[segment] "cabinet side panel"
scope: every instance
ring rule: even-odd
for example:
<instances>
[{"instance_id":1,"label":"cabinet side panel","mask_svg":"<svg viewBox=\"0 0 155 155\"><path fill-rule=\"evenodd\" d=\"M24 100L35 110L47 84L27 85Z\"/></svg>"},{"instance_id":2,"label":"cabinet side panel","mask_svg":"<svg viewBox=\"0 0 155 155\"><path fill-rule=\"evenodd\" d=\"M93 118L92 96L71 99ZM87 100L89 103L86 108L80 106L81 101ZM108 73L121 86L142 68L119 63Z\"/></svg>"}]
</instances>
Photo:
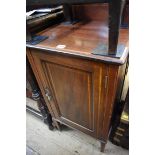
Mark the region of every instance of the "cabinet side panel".
<instances>
[{"instance_id":1,"label":"cabinet side panel","mask_svg":"<svg viewBox=\"0 0 155 155\"><path fill-rule=\"evenodd\" d=\"M111 119L114 105L114 102L116 97L116 93L118 81L118 74L119 66L109 65L108 70L108 78L106 92L106 99L104 107L104 118L102 126L102 136L100 136L101 140L107 141L109 133Z\"/></svg>"}]
</instances>

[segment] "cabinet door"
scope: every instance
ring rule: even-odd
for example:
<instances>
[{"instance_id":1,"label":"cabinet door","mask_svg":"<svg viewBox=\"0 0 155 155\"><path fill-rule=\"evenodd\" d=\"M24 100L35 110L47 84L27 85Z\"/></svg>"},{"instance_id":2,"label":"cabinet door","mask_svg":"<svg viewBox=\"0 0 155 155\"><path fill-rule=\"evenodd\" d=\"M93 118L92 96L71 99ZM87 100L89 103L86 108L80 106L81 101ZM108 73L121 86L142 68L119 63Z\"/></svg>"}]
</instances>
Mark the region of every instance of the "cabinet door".
<instances>
[{"instance_id":1,"label":"cabinet door","mask_svg":"<svg viewBox=\"0 0 155 155\"><path fill-rule=\"evenodd\" d=\"M52 110L53 110L54 116L56 120L68 125L79 130L95 137L97 136L97 129L100 122L99 118L103 109L104 101L104 86L105 66L101 64L86 60L82 59L64 56L62 55L50 54L37 51L33 50L32 53L35 65L46 94L47 92L48 101ZM102 117L104 115L102 112Z\"/></svg>"}]
</instances>

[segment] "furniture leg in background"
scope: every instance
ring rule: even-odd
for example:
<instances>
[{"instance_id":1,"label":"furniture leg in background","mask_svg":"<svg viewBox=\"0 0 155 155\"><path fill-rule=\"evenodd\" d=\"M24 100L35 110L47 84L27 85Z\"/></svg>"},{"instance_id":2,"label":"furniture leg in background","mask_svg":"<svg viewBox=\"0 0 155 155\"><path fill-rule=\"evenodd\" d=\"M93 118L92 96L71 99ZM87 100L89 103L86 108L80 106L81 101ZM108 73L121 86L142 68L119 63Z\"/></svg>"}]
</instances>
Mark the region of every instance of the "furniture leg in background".
<instances>
[{"instance_id":1,"label":"furniture leg in background","mask_svg":"<svg viewBox=\"0 0 155 155\"><path fill-rule=\"evenodd\" d=\"M27 59L26 65L27 69L26 67L26 75L27 81L30 85L31 89L31 93L26 93L30 95L26 95L31 98L37 102L37 104L39 111L33 108L28 105L26 107L27 111L28 111L37 116L38 117L42 118L47 125L48 125L50 130L52 130L54 127L52 123L52 118L44 102L44 100L40 92L40 90L33 74L33 72Z\"/></svg>"}]
</instances>

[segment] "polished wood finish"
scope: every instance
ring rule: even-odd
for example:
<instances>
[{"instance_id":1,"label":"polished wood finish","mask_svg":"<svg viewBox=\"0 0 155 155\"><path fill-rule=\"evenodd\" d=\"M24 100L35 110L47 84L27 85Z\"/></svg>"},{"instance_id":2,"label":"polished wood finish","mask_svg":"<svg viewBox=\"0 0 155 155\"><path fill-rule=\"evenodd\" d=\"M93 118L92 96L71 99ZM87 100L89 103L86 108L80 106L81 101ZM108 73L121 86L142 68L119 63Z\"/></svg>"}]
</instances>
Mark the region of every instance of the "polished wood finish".
<instances>
[{"instance_id":1,"label":"polished wood finish","mask_svg":"<svg viewBox=\"0 0 155 155\"><path fill-rule=\"evenodd\" d=\"M104 22L108 27L108 20L109 16L108 11L109 8L107 3L102 3L104 4L100 3L102 4L88 4L78 5L74 5L72 6L73 10L74 18L79 19L81 21L98 21L103 22L104 20Z\"/></svg>"},{"instance_id":2,"label":"polished wood finish","mask_svg":"<svg viewBox=\"0 0 155 155\"><path fill-rule=\"evenodd\" d=\"M37 51L33 50L32 55L34 59L36 65L39 70L40 74L42 77L42 81L46 79L47 83L44 83L44 89L48 88L50 90L53 99L51 101L52 108L55 114L55 118L73 127L78 129L91 135L96 136L97 132L96 130L98 125L96 119L98 112L99 114L98 102L102 102L96 97L101 94L105 94L104 89L99 89L100 85L104 85L102 79L106 76L106 71L105 67L93 62L86 61L84 62L79 59L64 57L59 56L55 55L44 54ZM45 75L42 74L44 71Z\"/></svg>"},{"instance_id":3,"label":"polished wood finish","mask_svg":"<svg viewBox=\"0 0 155 155\"><path fill-rule=\"evenodd\" d=\"M48 39L36 45L31 45L27 44L27 55L32 67L41 90L54 122L59 126L58 122L83 132L101 141L101 151L103 151L108 138L114 104L120 97L119 89L122 87L122 81L124 76L126 63L128 55L128 29L120 29L120 33L118 43L122 43L126 47L121 58L113 58L106 56L93 55L91 51L101 43L105 44L108 43L108 30L107 21L101 21L99 16L98 20L96 20L89 18L73 25L67 25L61 24L54 26L48 28L37 34L48 36ZM59 48L59 45L64 45L64 48ZM87 17L91 17L93 15L87 15ZM109 19L105 15L104 19ZM74 9L80 9L78 6ZM89 8L85 6L84 10Z\"/></svg>"},{"instance_id":4,"label":"polished wood finish","mask_svg":"<svg viewBox=\"0 0 155 155\"><path fill-rule=\"evenodd\" d=\"M37 0L37 3L44 4L42 5L49 4L63 4L64 8L64 13L65 17L67 20L67 22L72 23L73 18L72 17L73 14L72 7L73 4L81 4L98 3L107 3L108 1L109 6L109 12L108 36L108 43L104 44L104 50L101 55L106 55L103 53L105 53L111 56L116 57L117 53L119 52L120 48L118 50L118 43L119 31L121 20L123 10L124 6L126 0L109 0L111 1L101 0L73 0L67 1L69 0L51 1L47 0L45 1L39 0L39 1ZM36 5L36 1L34 0L29 0L28 2L27 0L27 5ZM125 49L122 49L121 54L122 52Z\"/></svg>"},{"instance_id":5,"label":"polished wood finish","mask_svg":"<svg viewBox=\"0 0 155 155\"><path fill-rule=\"evenodd\" d=\"M68 126L72 128L77 129L100 140L102 145L102 152L108 137L110 121L112 114L113 106L118 83L119 66L115 65L106 64L101 62L97 62L69 56L66 56L54 53L49 53L42 50L31 49L27 49L27 55L30 61L38 81L44 97L50 111L53 117L53 121L59 122ZM46 94L46 89L48 89L51 97L49 101Z\"/></svg>"},{"instance_id":6,"label":"polished wood finish","mask_svg":"<svg viewBox=\"0 0 155 155\"><path fill-rule=\"evenodd\" d=\"M121 58L113 58L104 56L94 55L91 53L93 49L95 49L99 43L107 44L108 40L108 30L107 26L105 22L97 21L84 21L74 25L66 26L62 24L55 26L50 27L39 33L37 34L39 35L48 36L48 39L34 46L32 45L27 44L27 47L38 49L42 49L45 50L50 53L57 52L55 53L59 52L60 54L76 56L77 57L81 57L87 59L96 60L98 61L111 63L118 64L124 64L128 55L128 29L120 29L120 33L118 43L120 44L124 44L125 48L124 52ZM63 49L58 49L56 46L60 44L67 46Z\"/></svg>"}]
</instances>

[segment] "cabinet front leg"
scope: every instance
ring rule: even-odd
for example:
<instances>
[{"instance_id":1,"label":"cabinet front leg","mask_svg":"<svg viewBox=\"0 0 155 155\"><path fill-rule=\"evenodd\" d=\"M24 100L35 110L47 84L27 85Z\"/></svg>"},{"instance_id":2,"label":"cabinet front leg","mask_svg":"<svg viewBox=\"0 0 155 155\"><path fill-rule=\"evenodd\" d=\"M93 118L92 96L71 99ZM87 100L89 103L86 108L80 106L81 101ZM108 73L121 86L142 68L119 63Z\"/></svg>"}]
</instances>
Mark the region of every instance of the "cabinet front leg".
<instances>
[{"instance_id":1,"label":"cabinet front leg","mask_svg":"<svg viewBox=\"0 0 155 155\"><path fill-rule=\"evenodd\" d=\"M100 151L103 152L104 152L106 143L101 142L101 147Z\"/></svg>"},{"instance_id":2,"label":"cabinet front leg","mask_svg":"<svg viewBox=\"0 0 155 155\"><path fill-rule=\"evenodd\" d=\"M53 123L52 124L54 127L55 128L59 130L60 132L61 130L60 125L56 120L52 118Z\"/></svg>"}]
</instances>

